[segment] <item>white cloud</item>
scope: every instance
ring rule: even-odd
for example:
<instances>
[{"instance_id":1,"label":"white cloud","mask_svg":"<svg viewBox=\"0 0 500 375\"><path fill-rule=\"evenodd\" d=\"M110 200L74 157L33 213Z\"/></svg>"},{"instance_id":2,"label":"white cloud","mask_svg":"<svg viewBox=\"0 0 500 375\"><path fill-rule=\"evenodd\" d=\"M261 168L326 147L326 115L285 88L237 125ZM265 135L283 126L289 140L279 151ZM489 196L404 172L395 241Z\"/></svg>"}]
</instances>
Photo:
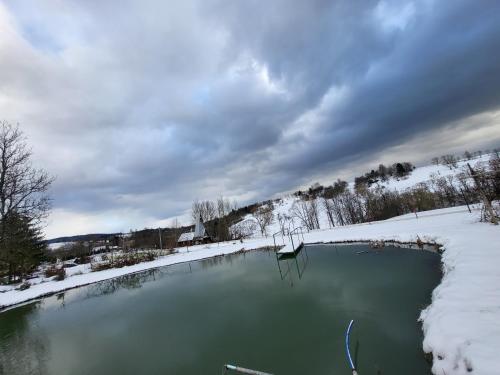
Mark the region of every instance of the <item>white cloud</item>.
<instances>
[{"instance_id":1,"label":"white cloud","mask_svg":"<svg viewBox=\"0 0 500 375\"><path fill-rule=\"evenodd\" d=\"M415 16L416 12L415 4L412 2L390 1L383 0L379 2L374 10L374 15L385 31L404 30Z\"/></svg>"}]
</instances>

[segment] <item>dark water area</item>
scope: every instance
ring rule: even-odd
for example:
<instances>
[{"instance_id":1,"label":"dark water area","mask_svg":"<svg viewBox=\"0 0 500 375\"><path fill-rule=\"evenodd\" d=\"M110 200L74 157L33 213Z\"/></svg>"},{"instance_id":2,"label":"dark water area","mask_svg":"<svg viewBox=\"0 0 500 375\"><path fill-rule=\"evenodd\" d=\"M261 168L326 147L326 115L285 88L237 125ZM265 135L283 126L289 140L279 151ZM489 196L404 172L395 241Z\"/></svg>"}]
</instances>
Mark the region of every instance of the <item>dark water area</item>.
<instances>
[{"instance_id":1,"label":"dark water area","mask_svg":"<svg viewBox=\"0 0 500 375\"><path fill-rule=\"evenodd\" d=\"M430 374L430 366L423 356L421 324L417 321L420 311L431 302L431 294L441 277L439 256L428 252L388 247L378 252L362 245L330 246L309 246L295 257L278 261L273 251L257 251L176 265L127 276L79 288L4 312L0 314L0 374L187 374L221 374L223 364L228 363L281 375L306 374L350 374L344 347L344 334L350 319L356 320L351 335L351 351L360 374Z\"/></svg>"}]
</instances>

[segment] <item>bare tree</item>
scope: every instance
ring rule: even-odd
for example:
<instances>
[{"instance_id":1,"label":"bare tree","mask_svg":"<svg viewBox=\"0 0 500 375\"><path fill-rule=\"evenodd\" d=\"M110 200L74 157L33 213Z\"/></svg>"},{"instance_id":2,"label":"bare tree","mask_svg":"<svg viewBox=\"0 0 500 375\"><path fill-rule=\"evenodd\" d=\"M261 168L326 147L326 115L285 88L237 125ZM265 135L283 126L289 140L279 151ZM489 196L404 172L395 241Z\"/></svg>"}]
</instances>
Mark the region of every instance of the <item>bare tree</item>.
<instances>
[{"instance_id":1,"label":"bare tree","mask_svg":"<svg viewBox=\"0 0 500 375\"><path fill-rule=\"evenodd\" d=\"M32 151L27 147L26 139L19 127L5 122L0 122L0 269L8 265L8 274L10 279L16 275L20 276L28 271L25 261L35 252L40 252L39 243L41 239L39 226L48 213L50 202L47 191L53 180L45 171L32 166ZM34 259L29 263L34 266Z\"/></svg>"},{"instance_id":2,"label":"bare tree","mask_svg":"<svg viewBox=\"0 0 500 375\"><path fill-rule=\"evenodd\" d=\"M311 220L314 224L314 229L318 229L320 228L319 219L319 208L317 199L311 199L309 202L309 212L311 219Z\"/></svg>"},{"instance_id":3,"label":"bare tree","mask_svg":"<svg viewBox=\"0 0 500 375\"><path fill-rule=\"evenodd\" d=\"M301 199L293 203L290 212L292 217L296 218L309 230L319 229L318 210L318 205L316 199L312 199L308 200Z\"/></svg>"},{"instance_id":4,"label":"bare tree","mask_svg":"<svg viewBox=\"0 0 500 375\"><path fill-rule=\"evenodd\" d=\"M345 181L339 179L332 185L331 189L327 189L325 193L325 197L332 199L333 205L333 212L337 220L338 224L342 226L346 224L345 212L344 208L345 208L343 196L348 193L348 183Z\"/></svg>"},{"instance_id":5,"label":"bare tree","mask_svg":"<svg viewBox=\"0 0 500 375\"><path fill-rule=\"evenodd\" d=\"M328 220L330 227L335 227L334 216L333 218L334 212L334 202L325 196L323 196L323 200L322 200L324 208L328 218Z\"/></svg>"},{"instance_id":6,"label":"bare tree","mask_svg":"<svg viewBox=\"0 0 500 375\"><path fill-rule=\"evenodd\" d=\"M192 205L192 216L193 222L196 222L200 217L205 224L206 229L210 235L216 238L220 241L223 241L231 239L231 234L230 230L231 222L230 214L237 209L237 205L236 201L232 201L221 196L215 201L206 200L202 201L195 200Z\"/></svg>"},{"instance_id":7,"label":"bare tree","mask_svg":"<svg viewBox=\"0 0 500 375\"><path fill-rule=\"evenodd\" d=\"M219 218L223 218L227 216L231 211L237 208L236 202L232 202L228 199L223 197L224 196L220 196L217 200L217 217Z\"/></svg>"},{"instance_id":8,"label":"bare tree","mask_svg":"<svg viewBox=\"0 0 500 375\"><path fill-rule=\"evenodd\" d=\"M281 232L283 236L286 234L286 231L288 228L289 223L293 220L292 219L289 215L280 213L278 213L277 216L278 221L280 229Z\"/></svg>"},{"instance_id":9,"label":"bare tree","mask_svg":"<svg viewBox=\"0 0 500 375\"><path fill-rule=\"evenodd\" d=\"M217 209L216 205L213 201L207 200L201 201L195 200L192 205L192 218L194 223L201 217L202 221L207 222L213 220L217 217Z\"/></svg>"},{"instance_id":10,"label":"bare tree","mask_svg":"<svg viewBox=\"0 0 500 375\"><path fill-rule=\"evenodd\" d=\"M171 230L171 234L167 237L166 242L167 249L172 249L176 247L177 245L177 241L181 233L179 221L177 217L173 219L172 220L170 226Z\"/></svg>"},{"instance_id":11,"label":"bare tree","mask_svg":"<svg viewBox=\"0 0 500 375\"><path fill-rule=\"evenodd\" d=\"M492 198L488 193L488 187L487 178L485 178L486 172L482 171L482 173L480 173L471 167L469 163L466 164L468 168L471 176L475 184L476 189L478 192L483 202L484 214L484 218L494 224L498 226L498 219L495 210L494 210L491 202Z\"/></svg>"},{"instance_id":12,"label":"bare tree","mask_svg":"<svg viewBox=\"0 0 500 375\"><path fill-rule=\"evenodd\" d=\"M218 240L225 241L231 239L230 225L230 221L228 216L232 209L232 206L230 201L221 195L217 200L215 204L216 208L216 219L214 225L215 232Z\"/></svg>"},{"instance_id":13,"label":"bare tree","mask_svg":"<svg viewBox=\"0 0 500 375\"><path fill-rule=\"evenodd\" d=\"M273 211L273 207L270 205L264 205L266 206L261 206L252 214L256 221L260 229L261 233L263 236L267 236L267 227L271 224L272 224L274 217Z\"/></svg>"},{"instance_id":14,"label":"bare tree","mask_svg":"<svg viewBox=\"0 0 500 375\"><path fill-rule=\"evenodd\" d=\"M235 224L230 227L230 234L232 239L236 239L241 240L249 237L253 235L257 227L256 221L250 219L246 219L239 222Z\"/></svg>"},{"instance_id":15,"label":"bare tree","mask_svg":"<svg viewBox=\"0 0 500 375\"><path fill-rule=\"evenodd\" d=\"M31 163L32 153L27 146L25 138L23 134L17 126L15 127L6 122L0 122L0 220L4 220L9 215L14 212L19 215L37 222L45 217L50 207L50 201L46 193L53 180L45 171L34 168Z\"/></svg>"},{"instance_id":16,"label":"bare tree","mask_svg":"<svg viewBox=\"0 0 500 375\"><path fill-rule=\"evenodd\" d=\"M454 155L450 154L445 155L441 156L441 160L444 165L447 165L450 170L454 169L452 168L457 168L457 159Z\"/></svg>"}]
</instances>

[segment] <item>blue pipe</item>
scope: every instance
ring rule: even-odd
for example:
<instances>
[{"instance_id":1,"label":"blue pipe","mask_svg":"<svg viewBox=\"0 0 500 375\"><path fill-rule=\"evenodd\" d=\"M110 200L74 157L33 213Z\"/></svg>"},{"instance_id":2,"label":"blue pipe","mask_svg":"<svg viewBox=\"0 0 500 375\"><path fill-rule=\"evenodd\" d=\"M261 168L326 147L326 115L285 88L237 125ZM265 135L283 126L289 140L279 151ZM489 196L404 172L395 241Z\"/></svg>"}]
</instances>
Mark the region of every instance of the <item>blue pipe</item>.
<instances>
[{"instance_id":1,"label":"blue pipe","mask_svg":"<svg viewBox=\"0 0 500 375\"><path fill-rule=\"evenodd\" d=\"M349 337L352 326L354 322L354 320L351 320L349 324L347 329L345 338L346 352L347 356L350 366L353 371L355 370L355 367L350 353L349 346Z\"/></svg>"}]
</instances>

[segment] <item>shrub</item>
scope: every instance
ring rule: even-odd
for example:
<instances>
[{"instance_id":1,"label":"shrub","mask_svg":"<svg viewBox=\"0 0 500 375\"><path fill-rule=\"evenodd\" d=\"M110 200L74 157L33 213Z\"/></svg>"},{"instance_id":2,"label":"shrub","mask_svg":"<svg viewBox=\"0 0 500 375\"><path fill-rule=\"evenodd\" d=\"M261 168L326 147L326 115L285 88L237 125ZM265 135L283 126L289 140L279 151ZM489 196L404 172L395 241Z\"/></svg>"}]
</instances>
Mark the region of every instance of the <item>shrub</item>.
<instances>
[{"instance_id":1,"label":"shrub","mask_svg":"<svg viewBox=\"0 0 500 375\"><path fill-rule=\"evenodd\" d=\"M17 288L16 289L20 291L22 291L30 288L31 284L29 282L25 282L23 283Z\"/></svg>"},{"instance_id":2,"label":"shrub","mask_svg":"<svg viewBox=\"0 0 500 375\"><path fill-rule=\"evenodd\" d=\"M87 264L91 262L91 258L90 256L82 255L75 259L74 263L79 264Z\"/></svg>"},{"instance_id":3,"label":"shrub","mask_svg":"<svg viewBox=\"0 0 500 375\"><path fill-rule=\"evenodd\" d=\"M91 270L94 272L100 271L108 269L113 268L112 264L107 262L105 263L95 263L91 264Z\"/></svg>"},{"instance_id":4,"label":"shrub","mask_svg":"<svg viewBox=\"0 0 500 375\"><path fill-rule=\"evenodd\" d=\"M66 270L64 268L60 268L55 278L53 279L56 281L61 281L65 279L66 275Z\"/></svg>"},{"instance_id":5,"label":"shrub","mask_svg":"<svg viewBox=\"0 0 500 375\"><path fill-rule=\"evenodd\" d=\"M94 263L90 266L92 271L100 271L112 268L119 268L132 265L143 262L155 260L158 256L155 252L144 252L142 253L126 253L121 255L117 255L113 257L109 256L105 258L102 255L103 262L98 263Z\"/></svg>"},{"instance_id":6,"label":"shrub","mask_svg":"<svg viewBox=\"0 0 500 375\"><path fill-rule=\"evenodd\" d=\"M66 270L62 267L58 267L54 265L51 266L45 269L44 274L46 278L54 277L55 276L54 280L59 281L64 280L66 276Z\"/></svg>"}]
</instances>

